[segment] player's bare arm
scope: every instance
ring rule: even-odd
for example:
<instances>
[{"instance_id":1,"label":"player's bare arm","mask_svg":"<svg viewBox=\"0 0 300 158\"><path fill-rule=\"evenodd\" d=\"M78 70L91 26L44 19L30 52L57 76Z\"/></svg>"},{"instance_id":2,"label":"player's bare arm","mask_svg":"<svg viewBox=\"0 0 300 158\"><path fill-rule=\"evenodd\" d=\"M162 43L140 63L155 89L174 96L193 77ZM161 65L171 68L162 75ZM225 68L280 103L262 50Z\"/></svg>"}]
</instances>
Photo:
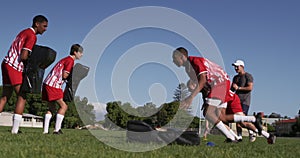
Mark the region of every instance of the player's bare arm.
<instances>
[{"instance_id":1,"label":"player's bare arm","mask_svg":"<svg viewBox=\"0 0 300 158\"><path fill-rule=\"evenodd\" d=\"M196 85L196 87L194 91L192 91L192 92L189 97L188 97L183 101L181 102L180 107L180 108L185 109L186 109L191 105L194 98L203 88L207 81L206 78L206 73L203 73L199 75L198 80L198 85Z\"/></svg>"},{"instance_id":2,"label":"player's bare arm","mask_svg":"<svg viewBox=\"0 0 300 158\"><path fill-rule=\"evenodd\" d=\"M29 54L29 50L25 49L22 49L20 57L22 61L26 61L28 58Z\"/></svg>"},{"instance_id":3,"label":"player's bare arm","mask_svg":"<svg viewBox=\"0 0 300 158\"><path fill-rule=\"evenodd\" d=\"M70 73L66 71L63 71L62 77L64 81L65 80L68 78L68 77Z\"/></svg>"}]
</instances>

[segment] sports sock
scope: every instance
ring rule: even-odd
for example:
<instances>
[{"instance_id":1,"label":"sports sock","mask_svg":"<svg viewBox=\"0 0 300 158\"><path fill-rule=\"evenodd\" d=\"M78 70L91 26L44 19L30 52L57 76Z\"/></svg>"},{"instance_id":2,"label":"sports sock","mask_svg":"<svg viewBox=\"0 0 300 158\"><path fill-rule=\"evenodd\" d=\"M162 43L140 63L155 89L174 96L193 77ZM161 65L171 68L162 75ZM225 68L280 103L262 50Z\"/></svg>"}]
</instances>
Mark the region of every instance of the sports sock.
<instances>
[{"instance_id":1,"label":"sports sock","mask_svg":"<svg viewBox=\"0 0 300 158\"><path fill-rule=\"evenodd\" d=\"M242 139L242 128L236 127L237 135L239 138L240 139Z\"/></svg>"},{"instance_id":2,"label":"sports sock","mask_svg":"<svg viewBox=\"0 0 300 158\"><path fill-rule=\"evenodd\" d=\"M48 129L49 131L49 126L51 118L52 118L52 114L45 114L44 128L44 133L48 133L49 132Z\"/></svg>"},{"instance_id":3,"label":"sports sock","mask_svg":"<svg viewBox=\"0 0 300 158\"><path fill-rule=\"evenodd\" d=\"M265 138L269 138L270 134L267 132L263 130L262 133L262 134Z\"/></svg>"},{"instance_id":4,"label":"sports sock","mask_svg":"<svg viewBox=\"0 0 300 158\"><path fill-rule=\"evenodd\" d=\"M20 122L22 121L22 115L16 114L14 114L13 117L13 126L11 132L13 134L17 134L19 129Z\"/></svg>"},{"instance_id":5,"label":"sports sock","mask_svg":"<svg viewBox=\"0 0 300 158\"><path fill-rule=\"evenodd\" d=\"M225 138L230 138L231 140L235 140L234 134L233 136L232 134L226 127L221 120L220 122L216 124L216 127L227 137Z\"/></svg>"},{"instance_id":6,"label":"sports sock","mask_svg":"<svg viewBox=\"0 0 300 158\"><path fill-rule=\"evenodd\" d=\"M253 116L247 116L237 115L233 115L234 117L234 122L255 122L256 120L257 119Z\"/></svg>"},{"instance_id":7,"label":"sports sock","mask_svg":"<svg viewBox=\"0 0 300 158\"><path fill-rule=\"evenodd\" d=\"M248 130L249 134L249 135L253 135L255 133L251 130Z\"/></svg>"},{"instance_id":8,"label":"sports sock","mask_svg":"<svg viewBox=\"0 0 300 158\"><path fill-rule=\"evenodd\" d=\"M55 130L53 131L58 132L61 128L61 126L64 116L65 115L57 114L56 119Z\"/></svg>"},{"instance_id":9,"label":"sports sock","mask_svg":"<svg viewBox=\"0 0 300 158\"><path fill-rule=\"evenodd\" d=\"M237 135L231 128L230 130L229 130L232 135L238 140L238 139L242 139L242 137Z\"/></svg>"}]
</instances>

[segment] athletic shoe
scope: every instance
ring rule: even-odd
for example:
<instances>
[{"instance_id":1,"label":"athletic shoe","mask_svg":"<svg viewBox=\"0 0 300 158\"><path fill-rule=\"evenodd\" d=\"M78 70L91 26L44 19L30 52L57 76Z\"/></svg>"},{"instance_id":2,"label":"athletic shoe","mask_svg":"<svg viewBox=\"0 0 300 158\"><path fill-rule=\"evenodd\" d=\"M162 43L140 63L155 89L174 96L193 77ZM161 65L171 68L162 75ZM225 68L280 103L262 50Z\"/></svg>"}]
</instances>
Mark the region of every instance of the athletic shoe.
<instances>
[{"instance_id":1,"label":"athletic shoe","mask_svg":"<svg viewBox=\"0 0 300 158\"><path fill-rule=\"evenodd\" d=\"M11 131L12 134L22 134L22 130L21 132L19 129L17 133L15 133Z\"/></svg>"},{"instance_id":2,"label":"athletic shoe","mask_svg":"<svg viewBox=\"0 0 300 158\"><path fill-rule=\"evenodd\" d=\"M253 124L254 124L258 131L258 133L260 136L263 128L262 123L262 117L260 113L259 113L255 116L256 120Z\"/></svg>"},{"instance_id":3,"label":"athletic shoe","mask_svg":"<svg viewBox=\"0 0 300 158\"><path fill-rule=\"evenodd\" d=\"M53 134L59 135L63 134L62 130L58 130L60 131L54 131Z\"/></svg>"},{"instance_id":4,"label":"athletic shoe","mask_svg":"<svg viewBox=\"0 0 300 158\"><path fill-rule=\"evenodd\" d=\"M233 140L229 138L226 138L224 142L227 143L238 143L238 141L237 140Z\"/></svg>"},{"instance_id":5,"label":"athletic shoe","mask_svg":"<svg viewBox=\"0 0 300 158\"><path fill-rule=\"evenodd\" d=\"M275 144L276 138L276 136L272 134L270 134L269 138L267 140L268 144Z\"/></svg>"},{"instance_id":6,"label":"athletic shoe","mask_svg":"<svg viewBox=\"0 0 300 158\"><path fill-rule=\"evenodd\" d=\"M49 134L49 132L43 132L43 134Z\"/></svg>"},{"instance_id":7,"label":"athletic shoe","mask_svg":"<svg viewBox=\"0 0 300 158\"><path fill-rule=\"evenodd\" d=\"M238 142L242 142L242 136L237 136L237 140Z\"/></svg>"},{"instance_id":8,"label":"athletic shoe","mask_svg":"<svg viewBox=\"0 0 300 158\"><path fill-rule=\"evenodd\" d=\"M249 140L250 142L254 142L256 140L256 136L254 134L250 134L249 136Z\"/></svg>"}]
</instances>

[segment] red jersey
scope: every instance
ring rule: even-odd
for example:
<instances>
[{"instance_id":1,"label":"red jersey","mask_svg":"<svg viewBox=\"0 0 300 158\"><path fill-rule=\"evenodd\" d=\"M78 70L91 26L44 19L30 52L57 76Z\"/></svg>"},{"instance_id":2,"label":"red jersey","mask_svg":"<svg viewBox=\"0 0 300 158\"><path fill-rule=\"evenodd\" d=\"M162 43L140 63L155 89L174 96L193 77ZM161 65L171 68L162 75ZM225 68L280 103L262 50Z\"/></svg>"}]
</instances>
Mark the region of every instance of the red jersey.
<instances>
[{"instance_id":1,"label":"red jersey","mask_svg":"<svg viewBox=\"0 0 300 158\"><path fill-rule=\"evenodd\" d=\"M64 82L63 77L62 79L63 72L68 72L69 74L72 70L74 63L74 59L70 56L69 56L60 60L53 68L49 73L45 79L43 83L49 86L54 88L58 88L62 89L62 86Z\"/></svg>"},{"instance_id":2,"label":"red jersey","mask_svg":"<svg viewBox=\"0 0 300 158\"><path fill-rule=\"evenodd\" d=\"M210 87L210 91L208 95L207 93L207 98L217 98L221 100L222 102L226 102L231 99L232 95L230 95L230 81L228 76L226 72L218 65L212 62L205 58L201 57L197 57L189 56L187 60L191 63L187 66L185 66L185 69L190 79L198 81L199 74L206 73L206 77L208 86Z\"/></svg>"},{"instance_id":3,"label":"red jersey","mask_svg":"<svg viewBox=\"0 0 300 158\"><path fill-rule=\"evenodd\" d=\"M205 58L201 57L199 57L189 56L188 59L193 69L191 69L188 65L185 69L187 73L191 79L195 79L195 75L197 78L200 74L204 73L207 73L207 82L212 86L225 81L230 81L228 76L226 72L218 65L212 62Z\"/></svg>"},{"instance_id":4,"label":"red jersey","mask_svg":"<svg viewBox=\"0 0 300 158\"><path fill-rule=\"evenodd\" d=\"M22 31L18 34L10 47L10 48L7 54L4 58L4 62L11 66L18 71L23 72L24 65L20 57L22 48L23 49L25 49L31 52L33 47L35 44L37 40L37 38L35 32L33 28L28 28Z\"/></svg>"}]
</instances>

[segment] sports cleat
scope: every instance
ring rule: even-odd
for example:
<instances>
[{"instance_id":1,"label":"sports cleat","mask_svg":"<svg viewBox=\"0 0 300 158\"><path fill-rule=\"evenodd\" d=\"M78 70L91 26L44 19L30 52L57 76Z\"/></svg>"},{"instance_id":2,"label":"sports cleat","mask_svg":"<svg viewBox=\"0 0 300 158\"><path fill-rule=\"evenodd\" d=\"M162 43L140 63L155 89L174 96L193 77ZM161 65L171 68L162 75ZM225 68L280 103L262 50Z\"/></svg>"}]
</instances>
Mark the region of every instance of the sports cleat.
<instances>
[{"instance_id":1,"label":"sports cleat","mask_svg":"<svg viewBox=\"0 0 300 158\"><path fill-rule=\"evenodd\" d=\"M254 134L250 134L249 136L249 140L250 142L254 142L256 140L256 136Z\"/></svg>"},{"instance_id":2,"label":"sports cleat","mask_svg":"<svg viewBox=\"0 0 300 158\"><path fill-rule=\"evenodd\" d=\"M22 134L22 130L21 132L19 129L17 133L11 131L12 134Z\"/></svg>"},{"instance_id":3,"label":"sports cleat","mask_svg":"<svg viewBox=\"0 0 300 158\"><path fill-rule=\"evenodd\" d=\"M226 138L224 142L227 143L238 143L238 141L237 140L233 140L229 138Z\"/></svg>"},{"instance_id":4,"label":"sports cleat","mask_svg":"<svg viewBox=\"0 0 300 158\"><path fill-rule=\"evenodd\" d=\"M243 138L242 136L237 136L237 138L236 138L238 142L242 142L243 141L242 137Z\"/></svg>"},{"instance_id":5,"label":"sports cleat","mask_svg":"<svg viewBox=\"0 0 300 158\"><path fill-rule=\"evenodd\" d=\"M269 138L267 138L268 145L269 144L275 144L276 138L276 136L272 134L270 134Z\"/></svg>"},{"instance_id":6,"label":"sports cleat","mask_svg":"<svg viewBox=\"0 0 300 158\"><path fill-rule=\"evenodd\" d=\"M53 134L58 135L64 134L63 133L61 129L58 131L54 131Z\"/></svg>"},{"instance_id":7,"label":"sports cleat","mask_svg":"<svg viewBox=\"0 0 300 158\"><path fill-rule=\"evenodd\" d=\"M258 131L258 133L260 136L263 128L262 123L262 117L260 113L258 113L255 117L256 119L254 123L253 123L257 129Z\"/></svg>"}]
</instances>

